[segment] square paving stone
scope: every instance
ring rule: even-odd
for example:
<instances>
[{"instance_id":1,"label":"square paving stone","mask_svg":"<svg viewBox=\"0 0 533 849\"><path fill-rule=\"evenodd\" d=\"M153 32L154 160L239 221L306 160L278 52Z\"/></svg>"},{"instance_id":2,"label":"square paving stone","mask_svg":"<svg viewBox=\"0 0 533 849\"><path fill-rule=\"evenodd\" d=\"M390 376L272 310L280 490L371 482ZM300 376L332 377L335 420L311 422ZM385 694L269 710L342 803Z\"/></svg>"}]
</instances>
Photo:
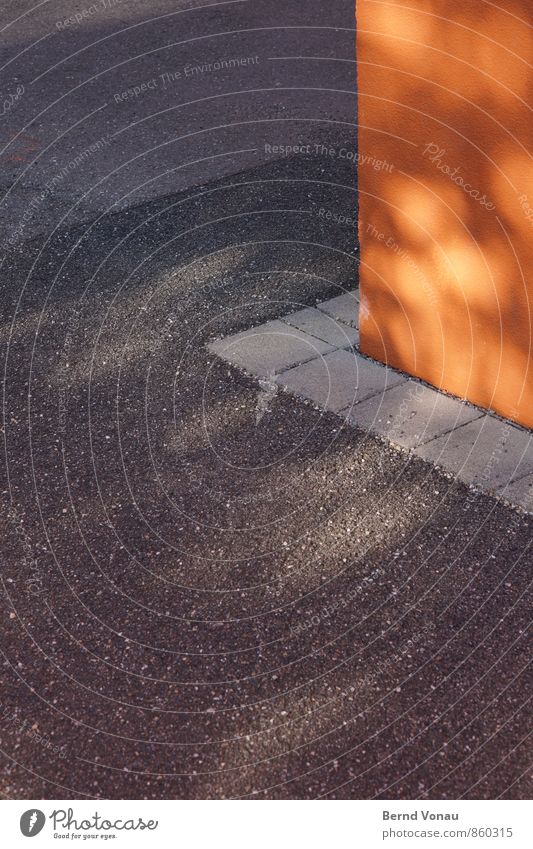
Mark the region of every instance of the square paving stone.
<instances>
[{"instance_id":1,"label":"square paving stone","mask_svg":"<svg viewBox=\"0 0 533 849\"><path fill-rule=\"evenodd\" d=\"M257 376L266 377L285 370L298 363L304 362L333 350L332 346L322 340L303 332L280 321L272 321L263 325L214 342L209 345L209 350L231 363Z\"/></svg>"},{"instance_id":2,"label":"square paving stone","mask_svg":"<svg viewBox=\"0 0 533 849\"><path fill-rule=\"evenodd\" d=\"M509 482L533 471L533 443L530 433L486 413L477 419L417 448L414 452L419 456L438 464L456 475L465 482L473 483L491 492L506 486Z\"/></svg>"},{"instance_id":3,"label":"square paving stone","mask_svg":"<svg viewBox=\"0 0 533 849\"><path fill-rule=\"evenodd\" d=\"M338 350L280 374L275 381L295 394L309 399L322 408L337 412L374 394L382 392L387 386L394 385L404 380L402 376L379 364L367 360L352 352Z\"/></svg>"},{"instance_id":4,"label":"square paving stone","mask_svg":"<svg viewBox=\"0 0 533 849\"><path fill-rule=\"evenodd\" d=\"M533 513L533 474L529 474L524 477L514 481L501 489L500 494L506 499L512 503L521 507L528 512Z\"/></svg>"},{"instance_id":5,"label":"square paving stone","mask_svg":"<svg viewBox=\"0 0 533 849\"><path fill-rule=\"evenodd\" d=\"M341 323L329 315L317 309L311 308L306 308L284 317L283 321L325 341L337 348L347 348L357 346L359 339L359 332L357 328Z\"/></svg>"},{"instance_id":6,"label":"square paving stone","mask_svg":"<svg viewBox=\"0 0 533 849\"><path fill-rule=\"evenodd\" d=\"M452 430L453 428L480 417L483 413L459 400L443 394L436 390L409 379L358 405L349 414L352 421L362 428L376 432L394 443L410 449Z\"/></svg>"},{"instance_id":7,"label":"square paving stone","mask_svg":"<svg viewBox=\"0 0 533 849\"><path fill-rule=\"evenodd\" d=\"M318 309L335 319L353 327L359 327L359 290L345 293L322 303L316 304Z\"/></svg>"}]
</instances>

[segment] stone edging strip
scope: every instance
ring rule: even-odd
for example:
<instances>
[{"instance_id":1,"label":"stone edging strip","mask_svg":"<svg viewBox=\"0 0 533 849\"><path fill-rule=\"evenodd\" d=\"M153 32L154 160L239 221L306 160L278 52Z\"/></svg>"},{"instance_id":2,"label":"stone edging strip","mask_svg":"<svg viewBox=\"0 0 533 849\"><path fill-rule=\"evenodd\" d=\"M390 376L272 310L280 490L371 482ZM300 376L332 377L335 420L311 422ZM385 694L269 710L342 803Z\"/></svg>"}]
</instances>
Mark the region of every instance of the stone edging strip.
<instances>
[{"instance_id":1,"label":"stone edging strip","mask_svg":"<svg viewBox=\"0 0 533 849\"><path fill-rule=\"evenodd\" d=\"M358 292L354 291L292 313L281 318L213 342L208 347L211 352L251 375L281 387L296 396L307 399L319 408L340 415L349 423L371 432L441 468L466 483L529 513L533 512L533 434L529 431L368 358L358 352Z\"/></svg>"}]
</instances>

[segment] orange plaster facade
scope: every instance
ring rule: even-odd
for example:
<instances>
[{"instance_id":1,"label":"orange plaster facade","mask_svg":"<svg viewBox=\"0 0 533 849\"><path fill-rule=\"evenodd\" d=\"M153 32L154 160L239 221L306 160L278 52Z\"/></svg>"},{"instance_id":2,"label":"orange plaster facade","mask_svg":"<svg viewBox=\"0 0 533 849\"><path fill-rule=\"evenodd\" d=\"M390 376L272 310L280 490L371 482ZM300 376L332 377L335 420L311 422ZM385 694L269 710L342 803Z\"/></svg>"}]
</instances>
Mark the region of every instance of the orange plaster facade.
<instances>
[{"instance_id":1,"label":"orange plaster facade","mask_svg":"<svg viewBox=\"0 0 533 849\"><path fill-rule=\"evenodd\" d=\"M528 427L533 427L533 1L523 0L358 0L356 8L359 109L359 227L361 258L361 351Z\"/></svg>"}]
</instances>

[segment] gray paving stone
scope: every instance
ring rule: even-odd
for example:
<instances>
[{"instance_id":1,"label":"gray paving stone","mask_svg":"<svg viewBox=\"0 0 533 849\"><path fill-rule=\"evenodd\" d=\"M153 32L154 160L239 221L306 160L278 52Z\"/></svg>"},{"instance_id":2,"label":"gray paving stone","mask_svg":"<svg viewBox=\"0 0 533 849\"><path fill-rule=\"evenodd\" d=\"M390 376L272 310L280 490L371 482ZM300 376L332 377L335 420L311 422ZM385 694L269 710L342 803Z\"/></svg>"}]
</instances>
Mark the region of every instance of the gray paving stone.
<instances>
[{"instance_id":1,"label":"gray paving stone","mask_svg":"<svg viewBox=\"0 0 533 849\"><path fill-rule=\"evenodd\" d=\"M370 361L352 352L339 350L304 364L278 375L275 381L295 394L309 399L322 408L337 412L370 396L382 392L388 386L397 384L405 378L385 367Z\"/></svg>"},{"instance_id":2,"label":"gray paving stone","mask_svg":"<svg viewBox=\"0 0 533 849\"><path fill-rule=\"evenodd\" d=\"M333 346L319 339L290 326L281 321L272 321L263 325L214 342L209 345L209 350L231 363L257 376L266 377L285 370L298 363L304 362L333 350Z\"/></svg>"},{"instance_id":3,"label":"gray paving stone","mask_svg":"<svg viewBox=\"0 0 533 849\"><path fill-rule=\"evenodd\" d=\"M436 390L409 379L399 385L388 389L382 393L357 405L346 415L351 421L362 428L376 432L394 443L410 449L452 430L453 428L482 416L481 411L458 400L443 394Z\"/></svg>"},{"instance_id":4,"label":"gray paving stone","mask_svg":"<svg viewBox=\"0 0 533 849\"><path fill-rule=\"evenodd\" d=\"M270 377L294 394L311 400L319 407L339 414L355 425L384 436L392 442L413 450L415 454L446 469L467 483L473 483L486 492L497 495L533 513L533 438L531 433L404 376L379 363L366 359L348 346L358 344L358 293L353 291L319 304L316 308L305 308L283 318L209 344L210 351L260 378Z\"/></svg>"},{"instance_id":5,"label":"gray paving stone","mask_svg":"<svg viewBox=\"0 0 533 849\"><path fill-rule=\"evenodd\" d=\"M329 315L317 309L311 308L306 308L284 317L283 321L325 341L337 348L357 347L359 340L359 332L357 328L346 325L336 320Z\"/></svg>"},{"instance_id":6,"label":"gray paving stone","mask_svg":"<svg viewBox=\"0 0 533 849\"><path fill-rule=\"evenodd\" d=\"M528 512L533 513L533 474L530 474L507 485L500 490L500 494L508 501L521 507Z\"/></svg>"},{"instance_id":7,"label":"gray paving stone","mask_svg":"<svg viewBox=\"0 0 533 849\"><path fill-rule=\"evenodd\" d=\"M415 454L443 467L456 475L465 482L473 483L490 492L494 492L503 487L511 481L533 471L533 442L529 433L486 413L477 419L417 448Z\"/></svg>"},{"instance_id":8,"label":"gray paving stone","mask_svg":"<svg viewBox=\"0 0 533 849\"><path fill-rule=\"evenodd\" d=\"M317 304L318 309L335 319L343 323L353 327L359 327L359 290L345 293L327 301Z\"/></svg>"}]
</instances>

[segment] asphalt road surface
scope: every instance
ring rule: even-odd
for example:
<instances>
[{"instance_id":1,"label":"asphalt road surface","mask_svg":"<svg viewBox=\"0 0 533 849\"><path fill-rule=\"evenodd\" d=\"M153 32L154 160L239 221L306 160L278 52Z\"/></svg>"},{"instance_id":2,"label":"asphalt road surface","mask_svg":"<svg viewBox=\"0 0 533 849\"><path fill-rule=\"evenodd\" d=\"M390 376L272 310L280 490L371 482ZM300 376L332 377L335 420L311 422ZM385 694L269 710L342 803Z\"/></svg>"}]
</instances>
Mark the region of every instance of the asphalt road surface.
<instances>
[{"instance_id":1,"label":"asphalt road surface","mask_svg":"<svg viewBox=\"0 0 533 849\"><path fill-rule=\"evenodd\" d=\"M52 3L4 3L2 93L11 105L2 115L2 254L3 452L1 492L1 795L6 798L522 798L528 795L530 752L526 736L531 519L284 393L266 398L256 382L208 355L208 342L355 287L357 264L356 215L356 116L353 6L347 2L176 2Z\"/></svg>"}]
</instances>

